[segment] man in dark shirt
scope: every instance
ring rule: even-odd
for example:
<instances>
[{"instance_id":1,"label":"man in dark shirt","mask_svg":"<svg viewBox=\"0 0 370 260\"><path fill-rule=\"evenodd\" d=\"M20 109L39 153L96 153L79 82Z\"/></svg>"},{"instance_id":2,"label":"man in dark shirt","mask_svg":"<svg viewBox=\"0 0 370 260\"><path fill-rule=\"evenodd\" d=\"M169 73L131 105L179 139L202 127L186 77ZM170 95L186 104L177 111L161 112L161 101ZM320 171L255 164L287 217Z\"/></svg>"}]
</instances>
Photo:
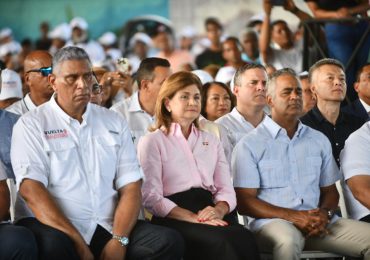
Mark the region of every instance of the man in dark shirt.
<instances>
[{"instance_id":1,"label":"man in dark shirt","mask_svg":"<svg viewBox=\"0 0 370 260\"><path fill-rule=\"evenodd\" d=\"M310 69L309 74L309 79L312 92L316 95L317 101L317 105L305 115L301 118L301 122L321 132L327 136L331 143L333 155L338 166L340 165L339 157L340 153L344 146L345 141L351 133L361 127L365 120L346 114L340 110L340 105L346 95L347 85L343 65L338 61L334 59L322 59L314 64Z\"/></svg>"},{"instance_id":2,"label":"man in dark shirt","mask_svg":"<svg viewBox=\"0 0 370 260\"><path fill-rule=\"evenodd\" d=\"M222 48L220 39L222 31L222 26L219 21L215 18L210 17L206 19L205 23L205 27L207 34L207 38L210 40L211 44L204 52L197 56L195 62L198 68L201 69L211 64L214 64L220 66L222 66L226 63L222 55Z\"/></svg>"}]
</instances>

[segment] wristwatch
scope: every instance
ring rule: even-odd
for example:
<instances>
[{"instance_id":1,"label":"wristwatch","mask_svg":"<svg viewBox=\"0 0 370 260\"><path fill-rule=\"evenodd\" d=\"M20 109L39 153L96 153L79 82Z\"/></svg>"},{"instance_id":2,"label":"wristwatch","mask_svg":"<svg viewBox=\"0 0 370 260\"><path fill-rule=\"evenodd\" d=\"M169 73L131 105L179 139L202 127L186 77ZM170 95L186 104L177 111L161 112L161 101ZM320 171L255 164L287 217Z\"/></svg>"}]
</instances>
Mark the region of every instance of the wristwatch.
<instances>
[{"instance_id":1,"label":"wristwatch","mask_svg":"<svg viewBox=\"0 0 370 260\"><path fill-rule=\"evenodd\" d=\"M129 243L129 239L128 237L115 235L113 234L112 238L118 240L120 244L124 247L128 245Z\"/></svg>"}]
</instances>

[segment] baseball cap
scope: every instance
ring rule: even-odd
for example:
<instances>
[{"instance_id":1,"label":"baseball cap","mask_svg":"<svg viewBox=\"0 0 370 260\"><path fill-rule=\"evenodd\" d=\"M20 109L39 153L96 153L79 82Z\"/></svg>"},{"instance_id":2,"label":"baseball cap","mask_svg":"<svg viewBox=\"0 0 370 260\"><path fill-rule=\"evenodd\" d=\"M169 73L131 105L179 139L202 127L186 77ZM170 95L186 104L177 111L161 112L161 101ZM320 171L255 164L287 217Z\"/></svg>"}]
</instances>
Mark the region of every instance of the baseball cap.
<instances>
[{"instance_id":1,"label":"baseball cap","mask_svg":"<svg viewBox=\"0 0 370 260\"><path fill-rule=\"evenodd\" d=\"M4 100L12 98L23 98L22 87L21 79L19 75L15 71L7 69L1 71L1 85L0 96L0 100Z\"/></svg>"},{"instance_id":2,"label":"baseball cap","mask_svg":"<svg viewBox=\"0 0 370 260\"><path fill-rule=\"evenodd\" d=\"M74 18L70 21L70 25L71 29L75 28L76 27L80 28L82 30L87 30L88 28L88 24L84 18L80 17L76 17Z\"/></svg>"},{"instance_id":3,"label":"baseball cap","mask_svg":"<svg viewBox=\"0 0 370 260\"><path fill-rule=\"evenodd\" d=\"M107 31L109 32L105 32L98 40L100 44L108 46L112 45L116 42L117 38L115 34L113 32Z\"/></svg>"},{"instance_id":4,"label":"baseball cap","mask_svg":"<svg viewBox=\"0 0 370 260\"><path fill-rule=\"evenodd\" d=\"M71 30L70 26L66 23L64 23L57 25L49 34L49 38L54 39L61 39L65 41L67 41L70 39L71 35Z\"/></svg>"},{"instance_id":5,"label":"baseball cap","mask_svg":"<svg viewBox=\"0 0 370 260\"><path fill-rule=\"evenodd\" d=\"M130 40L130 48L134 48L133 47L136 43L138 41L142 42L148 46L151 46L152 42L151 38L146 34L141 32L138 32L134 34L134 35Z\"/></svg>"}]
</instances>

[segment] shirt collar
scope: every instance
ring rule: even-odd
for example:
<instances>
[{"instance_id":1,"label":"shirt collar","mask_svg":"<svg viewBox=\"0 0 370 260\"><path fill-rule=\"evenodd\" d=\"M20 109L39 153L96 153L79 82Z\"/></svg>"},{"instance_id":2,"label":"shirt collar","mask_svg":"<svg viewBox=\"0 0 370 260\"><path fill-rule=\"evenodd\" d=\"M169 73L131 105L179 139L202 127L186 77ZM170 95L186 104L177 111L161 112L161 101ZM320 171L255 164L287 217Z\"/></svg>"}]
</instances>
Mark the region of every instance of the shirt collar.
<instances>
[{"instance_id":1,"label":"shirt collar","mask_svg":"<svg viewBox=\"0 0 370 260\"><path fill-rule=\"evenodd\" d=\"M76 119L73 118L63 111L63 109L57 104L56 99L56 95L55 92L50 100L50 103L52 107L62 119L68 123L70 123ZM83 115L82 114L83 121L82 125L83 124L86 122L90 113L90 108L91 104L89 102L86 107L86 109Z\"/></svg>"},{"instance_id":2,"label":"shirt collar","mask_svg":"<svg viewBox=\"0 0 370 260\"><path fill-rule=\"evenodd\" d=\"M370 111L370 105L369 105L361 99L359 97L359 99L361 103L365 109L368 114Z\"/></svg>"},{"instance_id":3,"label":"shirt collar","mask_svg":"<svg viewBox=\"0 0 370 260\"><path fill-rule=\"evenodd\" d=\"M30 93L27 93L27 94L24 98L23 100L25 105L28 110L28 111L32 110L36 108L36 106L33 102L30 97Z\"/></svg>"},{"instance_id":4,"label":"shirt collar","mask_svg":"<svg viewBox=\"0 0 370 260\"><path fill-rule=\"evenodd\" d=\"M176 136L176 137L183 136L183 133L182 133L180 124L176 123L171 123L169 134L169 135ZM199 130L195 126L193 123L191 126L191 131L189 137L189 139L191 135L199 136Z\"/></svg>"},{"instance_id":5,"label":"shirt collar","mask_svg":"<svg viewBox=\"0 0 370 260\"><path fill-rule=\"evenodd\" d=\"M266 116L266 117L262 124L267 130L274 139L276 139L281 131L282 134L284 132L286 135L286 130L279 125L273 120L268 116ZM298 121L298 126L294 136L295 137L299 138L304 132L306 128L301 122L302 121Z\"/></svg>"},{"instance_id":6,"label":"shirt collar","mask_svg":"<svg viewBox=\"0 0 370 260\"><path fill-rule=\"evenodd\" d=\"M312 110L312 112L315 117L320 123L327 122L331 124L322 114L316 105ZM339 124L340 124L347 120L346 119L343 114L342 111L343 110L340 110L339 115L336 121L336 125Z\"/></svg>"},{"instance_id":7,"label":"shirt collar","mask_svg":"<svg viewBox=\"0 0 370 260\"><path fill-rule=\"evenodd\" d=\"M129 111L132 112L144 112L144 111L141 106L139 100L139 93L138 91L136 92L132 95L131 100L129 107Z\"/></svg>"}]
</instances>

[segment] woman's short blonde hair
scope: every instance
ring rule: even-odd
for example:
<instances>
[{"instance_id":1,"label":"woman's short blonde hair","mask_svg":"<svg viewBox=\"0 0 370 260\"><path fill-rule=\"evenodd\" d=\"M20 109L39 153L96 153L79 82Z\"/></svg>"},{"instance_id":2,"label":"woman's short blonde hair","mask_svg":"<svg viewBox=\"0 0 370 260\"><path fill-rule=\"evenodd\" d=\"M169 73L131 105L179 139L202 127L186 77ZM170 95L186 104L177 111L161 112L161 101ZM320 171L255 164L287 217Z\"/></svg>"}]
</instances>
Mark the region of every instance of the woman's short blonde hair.
<instances>
[{"instance_id":1,"label":"woman's short blonde hair","mask_svg":"<svg viewBox=\"0 0 370 260\"><path fill-rule=\"evenodd\" d=\"M165 103L167 99L172 99L177 92L191 85L196 85L200 91L201 90L202 84L199 78L193 73L184 71L180 71L171 75L168 79L166 79L161 88L158 95L155 108L155 114L156 122L150 130L153 131L162 127L166 128L165 129L165 133L168 134L168 131L172 122L172 118L171 114L167 109ZM196 127L200 127L199 126L198 118L193 122Z\"/></svg>"}]
</instances>

